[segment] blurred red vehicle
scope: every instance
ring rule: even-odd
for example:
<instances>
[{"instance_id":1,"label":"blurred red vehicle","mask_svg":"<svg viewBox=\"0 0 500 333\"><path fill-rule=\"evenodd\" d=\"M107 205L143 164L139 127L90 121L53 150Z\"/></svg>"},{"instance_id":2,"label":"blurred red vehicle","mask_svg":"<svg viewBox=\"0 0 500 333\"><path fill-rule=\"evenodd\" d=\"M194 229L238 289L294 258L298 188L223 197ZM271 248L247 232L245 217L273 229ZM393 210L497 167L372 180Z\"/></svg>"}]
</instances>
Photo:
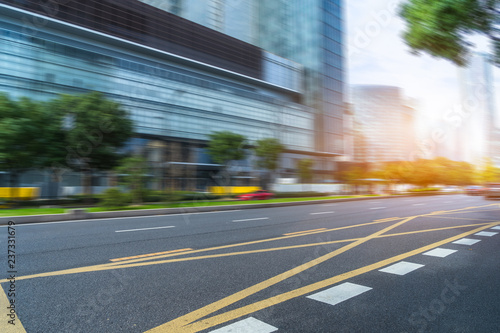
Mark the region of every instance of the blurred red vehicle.
<instances>
[{"instance_id":1,"label":"blurred red vehicle","mask_svg":"<svg viewBox=\"0 0 500 333\"><path fill-rule=\"evenodd\" d=\"M236 198L240 200L263 200L272 198L274 195L273 193L263 190L259 190L254 192L246 194L238 195Z\"/></svg>"},{"instance_id":2,"label":"blurred red vehicle","mask_svg":"<svg viewBox=\"0 0 500 333\"><path fill-rule=\"evenodd\" d=\"M477 186L471 185L473 186L467 186L465 189L465 193L468 195L482 195L484 191L484 190L482 186Z\"/></svg>"}]
</instances>

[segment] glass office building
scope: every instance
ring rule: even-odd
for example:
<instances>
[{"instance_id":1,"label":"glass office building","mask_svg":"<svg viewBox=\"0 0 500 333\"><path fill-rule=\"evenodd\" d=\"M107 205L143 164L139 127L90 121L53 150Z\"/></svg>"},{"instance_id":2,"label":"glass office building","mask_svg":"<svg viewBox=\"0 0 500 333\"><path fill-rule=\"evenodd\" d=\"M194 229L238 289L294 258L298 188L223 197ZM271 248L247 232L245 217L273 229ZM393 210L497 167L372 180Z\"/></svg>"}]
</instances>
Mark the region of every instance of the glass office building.
<instances>
[{"instance_id":1,"label":"glass office building","mask_svg":"<svg viewBox=\"0 0 500 333\"><path fill-rule=\"evenodd\" d=\"M409 106L410 102L403 94L402 90L397 87L373 85L354 85L352 89L352 95L353 111L356 124L362 134L354 150L356 162L362 162L375 163L413 160L416 156L415 123L414 125L415 110Z\"/></svg>"},{"instance_id":2,"label":"glass office building","mask_svg":"<svg viewBox=\"0 0 500 333\"><path fill-rule=\"evenodd\" d=\"M338 0L196 0L199 6L190 6L192 0L172 0L168 1L150 0L140 0L146 3L172 12L176 10L179 15L211 28L260 47L271 53L296 62L304 66L302 86L301 102L315 110L315 129L314 146L316 152L322 152L316 159L320 175L322 170L326 179L331 173L333 156L344 154L343 116L345 111L344 96L343 19L343 2Z\"/></svg>"},{"instance_id":3,"label":"glass office building","mask_svg":"<svg viewBox=\"0 0 500 333\"><path fill-rule=\"evenodd\" d=\"M265 45L272 32L263 33L255 23L257 16L260 25L272 16L262 1L239 0L230 6L231 1L199 1L212 8L206 13L216 26L212 28L196 23L194 7L189 1L162 1L166 11L134 0L70 1L0 0L0 90L14 98L27 97L38 100L48 100L62 93L72 94L99 91L123 105L134 121L136 137L130 142L129 148L148 152L151 161L176 163L181 170L176 178L185 179L179 186L186 188L201 187L190 182L204 177L217 168L207 157L204 149L210 132L225 130L244 134L252 144L260 138L277 137L286 145L282 172L293 174L296 160L307 157L329 161L316 166L325 176L333 167L332 156L342 152L336 148L341 137L336 111L342 102L342 88L332 85L336 90L328 90L330 75L341 75L340 45L327 43L325 35L314 41L313 51L308 43L307 52L299 56ZM326 21L331 20L328 8L319 6L306 21L322 18L319 24L327 35ZM251 9L235 37L223 32L244 19L240 6ZM247 159L241 167L246 178L251 179L252 165ZM327 67L327 58L338 62L338 67ZM329 46L338 49L338 56L331 58ZM306 36L312 40L317 29L316 25ZM156 147L168 147L168 152L158 154ZM308 52L314 52L314 61L307 63ZM319 1L323 5L332 4L336 1ZM229 20L224 13L233 13ZM334 20L341 24L340 16ZM310 1L296 1L302 4Z\"/></svg>"}]
</instances>

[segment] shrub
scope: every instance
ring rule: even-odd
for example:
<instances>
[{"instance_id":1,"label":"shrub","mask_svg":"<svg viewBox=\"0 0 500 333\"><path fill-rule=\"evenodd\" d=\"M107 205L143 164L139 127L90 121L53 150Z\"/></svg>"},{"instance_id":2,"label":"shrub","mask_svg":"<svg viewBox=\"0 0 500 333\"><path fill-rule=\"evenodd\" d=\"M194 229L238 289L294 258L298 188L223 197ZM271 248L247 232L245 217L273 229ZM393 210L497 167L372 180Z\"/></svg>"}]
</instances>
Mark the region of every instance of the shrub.
<instances>
[{"instance_id":1,"label":"shrub","mask_svg":"<svg viewBox=\"0 0 500 333\"><path fill-rule=\"evenodd\" d=\"M123 193L117 188L110 188L106 190L105 190L101 196L101 200L100 205L106 208L118 208L126 206L130 201L130 196L125 193Z\"/></svg>"}]
</instances>

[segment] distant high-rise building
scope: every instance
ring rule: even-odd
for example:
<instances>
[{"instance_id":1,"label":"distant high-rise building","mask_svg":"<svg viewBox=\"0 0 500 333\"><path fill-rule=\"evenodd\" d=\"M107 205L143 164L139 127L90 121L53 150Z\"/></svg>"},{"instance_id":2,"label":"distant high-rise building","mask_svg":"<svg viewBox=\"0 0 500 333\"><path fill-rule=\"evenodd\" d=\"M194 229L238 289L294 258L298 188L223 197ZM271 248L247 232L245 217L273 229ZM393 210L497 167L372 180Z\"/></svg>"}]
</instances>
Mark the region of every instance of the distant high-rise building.
<instances>
[{"instance_id":1,"label":"distant high-rise building","mask_svg":"<svg viewBox=\"0 0 500 333\"><path fill-rule=\"evenodd\" d=\"M392 161L411 160L416 157L414 118L414 109L408 105L407 101L402 94L401 89L397 87L370 85L358 85L352 87L352 101L354 109L354 114L359 131L363 138L364 143L363 148L364 152L354 152L357 159L363 159L363 162L375 163Z\"/></svg>"},{"instance_id":2,"label":"distant high-rise building","mask_svg":"<svg viewBox=\"0 0 500 333\"><path fill-rule=\"evenodd\" d=\"M479 164L485 158L491 159L496 165L500 166L500 142L497 135L500 119L497 114L494 97L493 70L493 66L489 54L475 53L470 58L468 66L459 69L459 74L461 89L462 110L463 120L460 130L459 145L461 154L459 159L475 164Z\"/></svg>"}]
</instances>

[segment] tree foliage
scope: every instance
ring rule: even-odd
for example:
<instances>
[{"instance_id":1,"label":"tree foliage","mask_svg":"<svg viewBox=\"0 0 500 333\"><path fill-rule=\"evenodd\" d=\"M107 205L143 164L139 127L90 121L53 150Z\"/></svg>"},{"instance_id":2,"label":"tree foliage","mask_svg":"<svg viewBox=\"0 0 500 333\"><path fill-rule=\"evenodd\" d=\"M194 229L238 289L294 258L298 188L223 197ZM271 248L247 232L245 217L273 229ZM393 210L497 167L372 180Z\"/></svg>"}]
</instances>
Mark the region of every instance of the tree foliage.
<instances>
[{"instance_id":1,"label":"tree foliage","mask_svg":"<svg viewBox=\"0 0 500 333\"><path fill-rule=\"evenodd\" d=\"M256 162L256 166L262 168L269 170L269 177L265 177L267 178L264 186L267 187L272 181L272 176L274 171L278 168L279 158L284 149L284 147L278 139L274 138L265 138L257 141L254 149L255 153L258 158Z\"/></svg>"},{"instance_id":2,"label":"tree foliage","mask_svg":"<svg viewBox=\"0 0 500 333\"><path fill-rule=\"evenodd\" d=\"M500 66L500 0L408 0L402 5L401 16L407 21L407 28L404 34L404 39L416 55L422 51L434 56L447 59L461 66L467 63L467 56L472 46L468 38L475 34L480 34L487 37L492 42L494 56L496 64Z\"/></svg>"},{"instance_id":3,"label":"tree foliage","mask_svg":"<svg viewBox=\"0 0 500 333\"><path fill-rule=\"evenodd\" d=\"M208 152L212 159L217 163L225 165L230 161L243 159L245 155L244 147L246 143L246 138L242 135L228 131L221 131L219 132L214 132L209 135Z\"/></svg>"},{"instance_id":4,"label":"tree foliage","mask_svg":"<svg viewBox=\"0 0 500 333\"><path fill-rule=\"evenodd\" d=\"M300 180L302 183L311 182L312 180L312 167L314 163L315 162L311 159L300 159L297 166Z\"/></svg>"},{"instance_id":5,"label":"tree foliage","mask_svg":"<svg viewBox=\"0 0 500 333\"><path fill-rule=\"evenodd\" d=\"M66 164L74 170L110 170L118 165L120 156L118 151L132 135L133 124L125 110L117 103L106 98L102 93L92 92L81 96L63 95L49 103L49 107L62 119L69 116L73 119L73 124L66 132Z\"/></svg>"},{"instance_id":6,"label":"tree foliage","mask_svg":"<svg viewBox=\"0 0 500 333\"><path fill-rule=\"evenodd\" d=\"M127 114L118 104L107 99L100 93L95 92L80 96L63 95L48 102L39 102L24 98L17 101L11 100L8 96L0 94L0 162L0 168L11 171L11 186L15 186L17 175L24 170L35 168L48 168L54 169L69 168L90 172L94 169L107 170L117 165L119 155L117 151L132 136L132 121L128 118ZM73 126L65 129L63 125L65 118L70 114L74 119Z\"/></svg>"},{"instance_id":7,"label":"tree foliage","mask_svg":"<svg viewBox=\"0 0 500 333\"><path fill-rule=\"evenodd\" d=\"M431 160L427 159L421 159L414 161L387 162L374 172L376 176L386 180L390 183L403 183L412 184L421 187L427 187L430 185L457 185L461 186L473 184L476 180L476 171L473 165L466 162L454 161L443 157L439 157Z\"/></svg>"},{"instance_id":8,"label":"tree foliage","mask_svg":"<svg viewBox=\"0 0 500 333\"><path fill-rule=\"evenodd\" d=\"M137 204L142 203L145 186L147 178L147 172L148 168L147 161L143 158L139 156L131 156L123 159L120 166L116 168L117 173L121 176L121 183L126 185L129 187L132 199L133 202Z\"/></svg>"},{"instance_id":9,"label":"tree foliage","mask_svg":"<svg viewBox=\"0 0 500 333\"><path fill-rule=\"evenodd\" d=\"M278 139L274 138L265 138L257 141L254 150L256 155L259 159L257 161L257 166L274 172L277 168L280 155L283 151L284 147Z\"/></svg>"},{"instance_id":10,"label":"tree foliage","mask_svg":"<svg viewBox=\"0 0 500 333\"><path fill-rule=\"evenodd\" d=\"M485 183L496 182L500 181L500 168L495 167L495 166L491 160L492 159L485 159L479 169L478 176L477 178L480 183Z\"/></svg>"}]
</instances>

